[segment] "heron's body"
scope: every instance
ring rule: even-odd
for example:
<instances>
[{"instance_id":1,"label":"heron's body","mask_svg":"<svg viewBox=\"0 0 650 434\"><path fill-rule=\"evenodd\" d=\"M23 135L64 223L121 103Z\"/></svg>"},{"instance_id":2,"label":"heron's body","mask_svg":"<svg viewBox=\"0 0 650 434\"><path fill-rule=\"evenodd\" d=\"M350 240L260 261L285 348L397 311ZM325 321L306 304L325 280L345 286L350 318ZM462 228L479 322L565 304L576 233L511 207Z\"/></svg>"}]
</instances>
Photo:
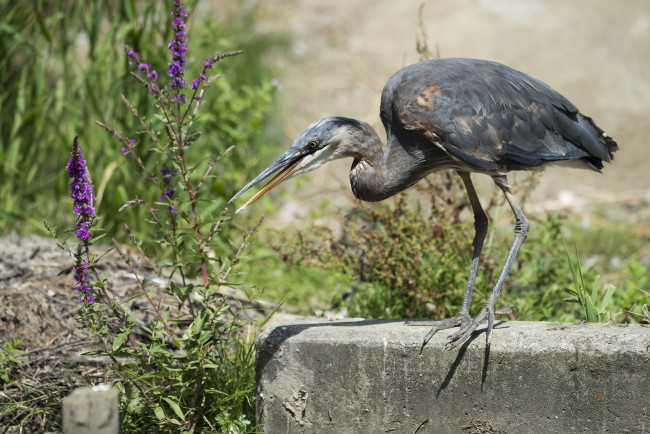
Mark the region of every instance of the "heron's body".
<instances>
[{"instance_id":1,"label":"heron's body","mask_svg":"<svg viewBox=\"0 0 650 434\"><path fill-rule=\"evenodd\" d=\"M383 164L388 173L381 188L361 192L360 200L381 200L404 189L433 171L449 168L492 175L503 175L512 170L527 170L540 168L544 164L576 159L584 163L584 167L599 170L603 167L602 161L609 161L617 145L588 118L582 115L571 102L542 82L498 63L473 59L435 59L408 66L394 74L387 82L382 93L380 115L388 136L386 150L382 154L372 153L374 157L383 156L383 162L373 161L375 165Z\"/></svg>"},{"instance_id":2,"label":"heron's body","mask_svg":"<svg viewBox=\"0 0 650 434\"><path fill-rule=\"evenodd\" d=\"M354 196L367 201L380 201L408 188L430 173L447 168L457 171L464 181L475 217L476 234L473 244L473 257L463 305L459 314L453 318L436 322L424 342L440 329L461 325L461 329L451 336L450 348L457 346L469 337L481 321L488 319L488 344L490 340L494 313L500 313L495 307L501 287L528 230L528 222L510 193L505 174L512 170L534 170L549 163L570 162L599 171L618 149L616 142L602 131L590 118L582 115L571 102L542 82L499 63L473 59L435 59L414 64L398 71L387 82L382 93L380 115L387 134L387 144L384 148L376 132L367 123L343 117L330 117L315 122L300 134L286 153L239 192L233 199L274 172L281 170L261 191L245 204L244 208L283 180L318 167L329 160L345 157L353 157L350 179ZM469 304L481 250L487 227L487 221L469 176L471 172L489 174L503 191L516 219L515 239L500 276L479 315L472 320L469 316Z\"/></svg>"}]
</instances>

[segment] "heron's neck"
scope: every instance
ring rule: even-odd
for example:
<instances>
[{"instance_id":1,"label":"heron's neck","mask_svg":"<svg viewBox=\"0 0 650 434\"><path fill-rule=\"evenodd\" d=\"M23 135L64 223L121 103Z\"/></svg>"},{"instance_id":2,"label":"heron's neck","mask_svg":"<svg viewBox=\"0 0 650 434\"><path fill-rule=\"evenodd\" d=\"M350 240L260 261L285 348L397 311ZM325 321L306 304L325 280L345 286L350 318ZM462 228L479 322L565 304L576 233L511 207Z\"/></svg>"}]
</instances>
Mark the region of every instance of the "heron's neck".
<instances>
[{"instance_id":1,"label":"heron's neck","mask_svg":"<svg viewBox=\"0 0 650 434\"><path fill-rule=\"evenodd\" d=\"M350 183L353 194L359 199L366 201L380 201L387 197L384 192L385 179L384 150L380 139L375 131L366 123L361 140L355 140L358 144L352 153L353 158L354 158L350 172Z\"/></svg>"},{"instance_id":2,"label":"heron's neck","mask_svg":"<svg viewBox=\"0 0 650 434\"><path fill-rule=\"evenodd\" d=\"M356 197L365 201L380 201L390 197L408 188L433 171L452 167L449 157L429 142L420 142L417 138L410 136L399 137L388 133L389 141L384 152L380 139L373 129L373 137L369 137L365 143L359 147L359 155L354 155L355 158L350 172L350 179L352 190Z\"/></svg>"},{"instance_id":3,"label":"heron's neck","mask_svg":"<svg viewBox=\"0 0 650 434\"><path fill-rule=\"evenodd\" d=\"M405 161L404 158L396 158L390 147L384 151L381 141L373 129L372 135L367 137L367 139L358 149L358 155L354 155L355 158L352 165L350 173L350 181L353 194L359 199L371 202L380 201L392 196L410 186L412 183L406 186L400 183L393 172L392 161ZM402 178L401 174L397 178Z\"/></svg>"}]
</instances>

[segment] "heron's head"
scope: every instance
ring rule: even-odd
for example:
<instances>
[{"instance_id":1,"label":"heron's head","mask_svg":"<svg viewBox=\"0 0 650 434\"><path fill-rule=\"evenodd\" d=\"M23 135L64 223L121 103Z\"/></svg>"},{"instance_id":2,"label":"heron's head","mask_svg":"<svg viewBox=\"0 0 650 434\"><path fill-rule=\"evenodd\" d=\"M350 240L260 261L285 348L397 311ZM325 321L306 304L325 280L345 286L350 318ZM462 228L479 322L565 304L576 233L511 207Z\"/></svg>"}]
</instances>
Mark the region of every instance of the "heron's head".
<instances>
[{"instance_id":1,"label":"heron's head","mask_svg":"<svg viewBox=\"0 0 650 434\"><path fill-rule=\"evenodd\" d=\"M356 145L364 140L360 136L368 134L367 129L372 130L369 125L352 119L341 117L328 117L315 122L305 129L294 141L287 151L237 193L229 202L230 203L252 187L277 172L273 178L256 194L236 211L239 212L257 200L281 182L296 175L308 172L317 168L328 161L348 156L356 157Z\"/></svg>"}]
</instances>

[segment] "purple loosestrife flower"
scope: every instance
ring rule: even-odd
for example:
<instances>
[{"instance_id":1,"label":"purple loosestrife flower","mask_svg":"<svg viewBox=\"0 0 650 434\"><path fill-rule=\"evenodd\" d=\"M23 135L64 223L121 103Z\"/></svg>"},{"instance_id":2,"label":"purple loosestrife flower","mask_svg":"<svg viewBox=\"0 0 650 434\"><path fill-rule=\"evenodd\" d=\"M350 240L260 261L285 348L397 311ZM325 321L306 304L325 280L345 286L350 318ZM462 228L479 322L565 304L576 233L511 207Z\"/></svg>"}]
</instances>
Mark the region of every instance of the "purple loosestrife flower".
<instances>
[{"instance_id":1,"label":"purple loosestrife flower","mask_svg":"<svg viewBox=\"0 0 650 434\"><path fill-rule=\"evenodd\" d=\"M178 101L184 104L187 100L185 94L181 92L186 83L184 76L186 60L185 56L187 49L186 43L188 40L185 30L185 25L184 18L188 16L183 7L183 3L179 0L174 0L175 10L171 13L174 18L172 23L174 34L174 39L167 44L171 54L172 62L168 64L168 74L172 79L170 84L170 88L172 92L172 101Z\"/></svg>"},{"instance_id":2,"label":"purple loosestrife flower","mask_svg":"<svg viewBox=\"0 0 650 434\"><path fill-rule=\"evenodd\" d=\"M76 291L80 293L81 297L78 301L81 303L91 304L96 298L91 292L90 280L86 271L88 267L88 263L83 263L79 259L76 264L73 268L74 275L74 279L76 283Z\"/></svg>"},{"instance_id":3,"label":"purple loosestrife flower","mask_svg":"<svg viewBox=\"0 0 650 434\"><path fill-rule=\"evenodd\" d=\"M78 136L75 136L73 143L72 154L66 166L69 178L73 179L70 185L71 196L73 199L73 210L74 214L78 215L75 225L78 229L75 236L82 241L84 245L87 245L90 234L89 230L92 225L95 214L95 210L93 203L95 199L92 184L89 179L87 170L85 166L86 160L85 160L78 142ZM73 271L76 284L76 291L80 293L81 297L79 301L90 305L96 298L91 292L91 287L90 280L86 271L88 264L82 261L82 246L80 244L75 255L76 261Z\"/></svg>"},{"instance_id":4,"label":"purple loosestrife flower","mask_svg":"<svg viewBox=\"0 0 650 434\"><path fill-rule=\"evenodd\" d=\"M161 195L159 199L164 201L166 197L172 201L177 188L171 187L172 177L178 174L178 171L169 169L167 166L162 167L159 172L163 175L162 180L165 186L166 186L164 191ZM169 210L173 212L176 208L172 203L168 207Z\"/></svg>"},{"instance_id":5,"label":"purple loosestrife flower","mask_svg":"<svg viewBox=\"0 0 650 434\"><path fill-rule=\"evenodd\" d=\"M206 74L207 70L212 68L213 64L217 62L225 55L229 55L240 54L237 52L233 52L231 53L226 53L217 57L209 56L204 62L204 66L203 70L196 79L192 80L191 85L191 89L197 89L202 82L206 80ZM195 98L199 100L203 99L199 97Z\"/></svg>"},{"instance_id":6,"label":"purple loosestrife flower","mask_svg":"<svg viewBox=\"0 0 650 434\"><path fill-rule=\"evenodd\" d=\"M141 62L140 55L129 47L125 45L123 49L127 52L128 60L129 64L137 63L137 70L146 72L146 76L149 80L154 81L158 78L158 74L156 70L152 69L150 64L145 63ZM156 83L150 83L151 88L149 93L153 93L157 88Z\"/></svg>"},{"instance_id":7,"label":"purple loosestrife flower","mask_svg":"<svg viewBox=\"0 0 650 434\"><path fill-rule=\"evenodd\" d=\"M194 89L198 88L199 84L205 80L206 79L206 75L205 74L207 70L212 68L212 66L218 59L215 58L211 56L205 60L204 63L204 68L197 78L192 81L191 86Z\"/></svg>"},{"instance_id":8,"label":"purple loosestrife flower","mask_svg":"<svg viewBox=\"0 0 650 434\"><path fill-rule=\"evenodd\" d=\"M162 181L166 184L170 184L172 180L172 177L178 174L178 171L169 169L166 165L164 167L160 169L160 172L163 176Z\"/></svg>"},{"instance_id":9,"label":"purple loosestrife flower","mask_svg":"<svg viewBox=\"0 0 650 434\"><path fill-rule=\"evenodd\" d=\"M124 155L136 145L136 143L134 139L128 139L127 141L128 147L122 147L121 150Z\"/></svg>"},{"instance_id":10,"label":"purple loosestrife flower","mask_svg":"<svg viewBox=\"0 0 650 434\"><path fill-rule=\"evenodd\" d=\"M135 62L140 63L140 58L139 54L131 49L127 46L124 46L125 51L127 51L128 61L129 64L133 64Z\"/></svg>"},{"instance_id":11,"label":"purple loosestrife flower","mask_svg":"<svg viewBox=\"0 0 650 434\"><path fill-rule=\"evenodd\" d=\"M89 230L92 225L93 219L95 215L95 210L93 204L95 200L91 182L88 178L87 170L85 166L86 160L85 160L78 142L78 136L74 137L72 154L67 164L66 168L69 178L73 178L70 184L71 197L74 199L73 209L73 213L79 216L74 224L79 228L76 235L79 239L85 242L90 238Z\"/></svg>"},{"instance_id":12,"label":"purple loosestrife flower","mask_svg":"<svg viewBox=\"0 0 650 434\"><path fill-rule=\"evenodd\" d=\"M137 68L141 71L146 71L147 75L145 76L151 80L156 80L158 76L158 74L156 70L151 69L151 65L149 64L144 63L140 63Z\"/></svg>"}]
</instances>

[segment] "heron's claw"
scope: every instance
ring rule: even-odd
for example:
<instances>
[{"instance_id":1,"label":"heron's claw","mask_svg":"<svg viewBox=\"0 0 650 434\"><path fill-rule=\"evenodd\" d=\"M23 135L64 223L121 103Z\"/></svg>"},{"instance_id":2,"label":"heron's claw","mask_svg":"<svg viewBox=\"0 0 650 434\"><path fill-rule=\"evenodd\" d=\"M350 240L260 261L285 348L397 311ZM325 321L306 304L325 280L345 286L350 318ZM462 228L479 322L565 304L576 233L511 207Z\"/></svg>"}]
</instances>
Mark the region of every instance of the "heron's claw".
<instances>
[{"instance_id":1,"label":"heron's claw","mask_svg":"<svg viewBox=\"0 0 650 434\"><path fill-rule=\"evenodd\" d=\"M451 340L443 347L443 351L453 349L465 342L484 320L488 319L486 342L489 347L491 341L495 314L510 314L515 310L514 306L503 309L496 309L487 301L477 316L472 319L467 312L461 312L454 317L448 319L440 320L407 321L405 325L416 326L425 326L434 325L424 338L420 352L429 341L438 331L451 328L460 325L460 329L447 338Z\"/></svg>"},{"instance_id":2,"label":"heron's claw","mask_svg":"<svg viewBox=\"0 0 650 434\"><path fill-rule=\"evenodd\" d=\"M460 325L461 329L471 322L471 318L467 312L460 312L459 314L451 318L440 320L407 321L405 325L414 326L433 326L433 327L424 338L420 349L420 353L429 341L438 331L448 329Z\"/></svg>"},{"instance_id":3,"label":"heron's claw","mask_svg":"<svg viewBox=\"0 0 650 434\"><path fill-rule=\"evenodd\" d=\"M496 309L487 301L477 316L473 318L470 322L461 326L460 330L447 337L451 340L443 347L443 350L451 350L457 347L466 341L477 328L483 322L487 319L488 323L486 334L486 344L488 347L491 343L492 338L495 314L511 314L515 308L511 307L503 309Z\"/></svg>"}]
</instances>

